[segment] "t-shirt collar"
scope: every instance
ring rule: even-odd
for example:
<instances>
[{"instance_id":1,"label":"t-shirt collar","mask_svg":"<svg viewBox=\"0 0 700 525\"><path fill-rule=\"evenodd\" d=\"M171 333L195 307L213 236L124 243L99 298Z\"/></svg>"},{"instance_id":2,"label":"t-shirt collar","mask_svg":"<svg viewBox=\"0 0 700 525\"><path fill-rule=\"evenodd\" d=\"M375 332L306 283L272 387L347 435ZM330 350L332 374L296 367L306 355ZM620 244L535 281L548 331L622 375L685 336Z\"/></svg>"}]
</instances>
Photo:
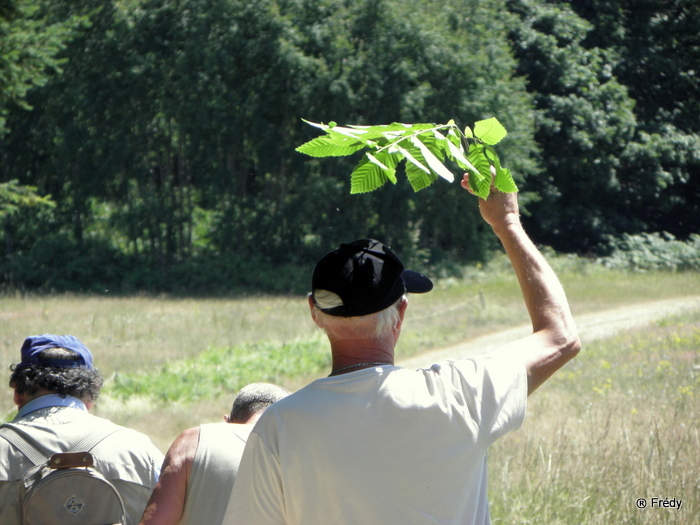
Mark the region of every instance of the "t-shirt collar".
<instances>
[{"instance_id":1,"label":"t-shirt collar","mask_svg":"<svg viewBox=\"0 0 700 525\"><path fill-rule=\"evenodd\" d=\"M16 419L23 417L30 413L44 408L61 406L75 408L80 410L87 411L87 408L81 400L72 396L66 396L64 397L57 394L48 394L31 400L21 407L18 412Z\"/></svg>"}]
</instances>

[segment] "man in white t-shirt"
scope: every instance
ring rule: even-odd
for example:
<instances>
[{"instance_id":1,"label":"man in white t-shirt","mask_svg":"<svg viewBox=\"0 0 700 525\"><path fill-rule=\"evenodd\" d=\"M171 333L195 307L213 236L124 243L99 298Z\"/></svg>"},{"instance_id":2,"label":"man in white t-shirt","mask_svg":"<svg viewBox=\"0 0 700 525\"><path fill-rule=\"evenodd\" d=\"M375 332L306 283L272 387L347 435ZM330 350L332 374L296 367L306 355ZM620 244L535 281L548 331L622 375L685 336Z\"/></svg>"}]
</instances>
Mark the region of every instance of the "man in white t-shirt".
<instances>
[{"instance_id":1,"label":"man in white t-shirt","mask_svg":"<svg viewBox=\"0 0 700 525\"><path fill-rule=\"evenodd\" d=\"M407 305L406 293L423 293L432 289L432 282L424 276L406 269L389 247L369 238L342 245L319 260L314 271L309 299L312 319L328 336L332 354L332 371L328 377L319 379L272 406L263 414L249 437L223 524L267 525L272 524L305 525L490 524L487 493L486 450L498 437L521 426L525 413L527 396L579 351L580 343L563 289L555 275L521 227L516 194L504 194L494 189L487 200L478 199L482 216L501 241L517 275L533 327L532 334L489 354L435 364L428 369L409 370L394 365L394 353ZM466 176L461 186L470 191Z\"/></svg>"}]
</instances>

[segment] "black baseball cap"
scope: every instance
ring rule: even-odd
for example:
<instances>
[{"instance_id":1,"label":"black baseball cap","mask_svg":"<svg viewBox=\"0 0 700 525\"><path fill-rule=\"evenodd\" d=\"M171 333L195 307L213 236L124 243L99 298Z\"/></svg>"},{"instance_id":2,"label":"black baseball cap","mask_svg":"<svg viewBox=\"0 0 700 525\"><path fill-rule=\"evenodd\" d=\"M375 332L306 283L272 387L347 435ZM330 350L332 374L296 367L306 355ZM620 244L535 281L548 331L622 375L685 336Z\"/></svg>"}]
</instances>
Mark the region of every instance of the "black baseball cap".
<instances>
[{"instance_id":1,"label":"black baseball cap","mask_svg":"<svg viewBox=\"0 0 700 525\"><path fill-rule=\"evenodd\" d=\"M423 293L431 291L434 285L429 278L419 273L406 269L396 254L386 245L374 239L361 239L345 244L341 244L339 248L330 252L318 261L312 276L312 296L317 307L325 313L336 316L349 317L368 315L382 310L392 305L405 293ZM329 306L320 305L315 296L318 290L325 290L337 294L342 304Z\"/></svg>"}]
</instances>

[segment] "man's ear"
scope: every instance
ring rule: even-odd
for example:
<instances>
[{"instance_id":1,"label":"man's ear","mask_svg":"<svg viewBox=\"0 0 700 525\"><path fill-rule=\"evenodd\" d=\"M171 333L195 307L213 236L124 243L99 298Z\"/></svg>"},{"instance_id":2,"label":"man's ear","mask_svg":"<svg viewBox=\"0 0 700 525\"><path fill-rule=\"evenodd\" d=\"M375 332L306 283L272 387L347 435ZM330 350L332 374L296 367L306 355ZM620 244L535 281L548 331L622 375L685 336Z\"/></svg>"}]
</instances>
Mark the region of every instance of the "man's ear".
<instances>
[{"instance_id":1,"label":"man's ear","mask_svg":"<svg viewBox=\"0 0 700 525\"><path fill-rule=\"evenodd\" d=\"M404 295L399 306L399 312L402 319L404 315L408 305L408 298Z\"/></svg>"},{"instance_id":2,"label":"man's ear","mask_svg":"<svg viewBox=\"0 0 700 525\"><path fill-rule=\"evenodd\" d=\"M14 390L13 400L16 406L20 407L21 408L26 402L23 395L18 392L16 388Z\"/></svg>"},{"instance_id":3,"label":"man's ear","mask_svg":"<svg viewBox=\"0 0 700 525\"><path fill-rule=\"evenodd\" d=\"M310 292L308 295L308 302L312 319L316 322L316 310L315 305L312 294Z\"/></svg>"},{"instance_id":4,"label":"man's ear","mask_svg":"<svg viewBox=\"0 0 700 525\"><path fill-rule=\"evenodd\" d=\"M402 325L407 307L408 305L408 301L406 297L405 295L398 306L399 320L397 324L396 329L400 329Z\"/></svg>"}]
</instances>

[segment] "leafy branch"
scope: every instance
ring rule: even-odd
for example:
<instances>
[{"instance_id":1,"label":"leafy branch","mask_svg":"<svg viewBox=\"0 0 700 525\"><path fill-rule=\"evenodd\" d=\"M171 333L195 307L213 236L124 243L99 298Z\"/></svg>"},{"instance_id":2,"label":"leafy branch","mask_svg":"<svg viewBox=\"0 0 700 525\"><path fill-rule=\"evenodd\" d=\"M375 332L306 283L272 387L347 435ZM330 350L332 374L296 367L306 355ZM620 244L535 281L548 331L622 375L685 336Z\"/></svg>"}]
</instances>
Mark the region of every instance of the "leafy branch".
<instances>
[{"instance_id":1,"label":"leafy branch","mask_svg":"<svg viewBox=\"0 0 700 525\"><path fill-rule=\"evenodd\" d=\"M503 168L494 147L507 135L507 131L495 117L475 122L473 131L468 127L462 132L452 119L446 124L433 124L425 123L413 124L393 123L388 125L340 127L334 122L326 124L303 121L324 131L325 135L313 139L299 146L296 151L314 157L332 157L347 156L364 149L368 150L351 173L351 194L364 193L376 190L388 181L397 184L396 169L401 162L405 160L405 174L415 192L430 185L440 177L452 182L455 177L445 164L447 158L468 173L470 185L476 195L484 199L488 196L492 183L502 192L513 192L518 191L509 169Z\"/></svg>"},{"instance_id":2,"label":"leafy branch","mask_svg":"<svg viewBox=\"0 0 700 525\"><path fill-rule=\"evenodd\" d=\"M25 186L19 185L17 180L11 180L0 184L0 223L6 218L18 212L21 208L33 206L50 207L55 207L55 203L52 201L50 196L41 196L36 194L37 187L31 186Z\"/></svg>"}]
</instances>

